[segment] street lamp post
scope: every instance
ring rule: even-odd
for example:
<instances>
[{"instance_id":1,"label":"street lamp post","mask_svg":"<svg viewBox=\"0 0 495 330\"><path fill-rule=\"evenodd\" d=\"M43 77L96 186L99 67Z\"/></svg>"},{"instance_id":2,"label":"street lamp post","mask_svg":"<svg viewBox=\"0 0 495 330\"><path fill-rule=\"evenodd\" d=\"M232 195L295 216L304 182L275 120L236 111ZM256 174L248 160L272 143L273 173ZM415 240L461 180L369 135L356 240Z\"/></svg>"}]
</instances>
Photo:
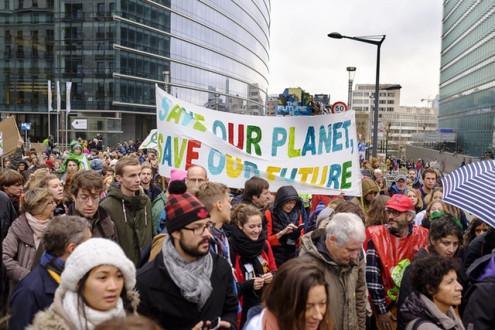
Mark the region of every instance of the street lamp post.
<instances>
[{"instance_id":1,"label":"street lamp post","mask_svg":"<svg viewBox=\"0 0 495 330\"><path fill-rule=\"evenodd\" d=\"M348 109L350 110L352 109L351 105L352 101L352 90L353 82L355 75L356 71L356 67L347 67L346 70L347 68L349 78L348 83Z\"/></svg>"},{"instance_id":2,"label":"street lamp post","mask_svg":"<svg viewBox=\"0 0 495 330\"><path fill-rule=\"evenodd\" d=\"M374 125L373 130L373 145L372 156L377 157L378 126L379 87L380 56L380 51L381 45L385 39L386 35L355 37L344 36L337 32L333 32L329 34L328 33L328 37L338 39L346 38L366 43L372 44L377 46L377 54L376 71L375 94L375 102L373 122Z\"/></svg>"}]
</instances>

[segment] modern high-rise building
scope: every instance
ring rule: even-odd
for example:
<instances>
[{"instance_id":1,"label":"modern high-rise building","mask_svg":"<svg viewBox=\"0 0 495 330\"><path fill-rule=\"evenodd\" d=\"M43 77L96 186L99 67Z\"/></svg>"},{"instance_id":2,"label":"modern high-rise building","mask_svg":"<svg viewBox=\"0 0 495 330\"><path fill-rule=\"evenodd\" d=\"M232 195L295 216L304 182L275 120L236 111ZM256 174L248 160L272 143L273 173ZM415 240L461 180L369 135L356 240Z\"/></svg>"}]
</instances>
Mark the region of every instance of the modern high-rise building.
<instances>
[{"instance_id":1,"label":"modern high-rise building","mask_svg":"<svg viewBox=\"0 0 495 330\"><path fill-rule=\"evenodd\" d=\"M258 115L265 114L268 83L270 0L73 0L8 0L0 2L0 116L15 115L18 123L29 121L32 125L29 134L32 141L43 140L49 133L56 135L57 120L56 81L60 81L62 110L59 115L59 140L63 142L65 133L66 82L71 82L69 124L69 140L76 137L91 138L98 132L103 133L106 145L114 145L119 141L131 138L144 138L152 128L156 128L155 109L155 84L184 101L218 110ZM55 111L50 113L50 124L48 124L48 80L52 83L52 105ZM76 119L86 119L82 128L74 128L70 124Z\"/></svg>"},{"instance_id":2,"label":"modern high-rise building","mask_svg":"<svg viewBox=\"0 0 495 330\"><path fill-rule=\"evenodd\" d=\"M439 128L452 128L457 135L458 146L465 154L479 156L494 147L495 105L495 1L457 0L444 1L440 77L440 95L438 117Z\"/></svg>"}]
</instances>

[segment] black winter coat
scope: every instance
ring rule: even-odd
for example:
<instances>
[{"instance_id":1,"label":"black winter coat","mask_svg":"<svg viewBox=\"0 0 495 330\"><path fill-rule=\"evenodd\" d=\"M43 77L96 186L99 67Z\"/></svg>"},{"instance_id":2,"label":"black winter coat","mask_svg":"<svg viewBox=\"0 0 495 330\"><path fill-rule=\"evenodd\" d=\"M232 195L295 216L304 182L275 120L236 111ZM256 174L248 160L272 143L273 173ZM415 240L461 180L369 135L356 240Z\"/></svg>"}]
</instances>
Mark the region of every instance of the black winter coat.
<instances>
[{"instance_id":1,"label":"black winter coat","mask_svg":"<svg viewBox=\"0 0 495 330\"><path fill-rule=\"evenodd\" d=\"M46 269L42 266L38 265L25 277L17 284L10 299L10 309L11 317L9 320L9 329L23 329L31 323L36 313L49 307L53 302L54 298L54 294L58 286L57 282L53 279Z\"/></svg>"},{"instance_id":2,"label":"black winter coat","mask_svg":"<svg viewBox=\"0 0 495 330\"><path fill-rule=\"evenodd\" d=\"M210 252L213 259L213 270L211 276L212 293L202 310L198 310L197 305L184 299L180 291L171 278L164 264L162 251L155 259L137 271L137 281L136 288L140 294L140 303L138 307L138 313L152 319L165 329L192 329L198 322L208 320L212 321L220 317L231 324L231 329L237 329L237 321L238 299L233 286L234 282L231 268L227 261L218 255Z\"/></svg>"}]
</instances>

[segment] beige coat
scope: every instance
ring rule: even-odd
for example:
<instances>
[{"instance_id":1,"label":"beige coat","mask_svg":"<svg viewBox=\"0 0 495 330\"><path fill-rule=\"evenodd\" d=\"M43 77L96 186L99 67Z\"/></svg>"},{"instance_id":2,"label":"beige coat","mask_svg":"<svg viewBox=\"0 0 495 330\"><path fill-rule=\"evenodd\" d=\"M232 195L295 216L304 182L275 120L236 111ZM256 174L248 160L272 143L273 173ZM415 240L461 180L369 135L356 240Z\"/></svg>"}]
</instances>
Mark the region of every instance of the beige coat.
<instances>
[{"instance_id":1,"label":"beige coat","mask_svg":"<svg viewBox=\"0 0 495 330\"><path fill-rule=\"evenodd\" d=\"M10 227L7 235L2 243L2 261L6 269L7 275L14 285L24 278L31 270L35 256L36 250L33 236L33 232L26 219L25 214L21 214L21 216L15 220Z\"/></svg>"},{"instance_id":2,"label":"beige coat","mask_svg":"<svg viewBox=\"0 0 495 330\"><path fill-rule=\"evenodd\" d=\"M331 318L334 324L335 330L345 330L366 329L366 306L367 292L365 278L365 259L362 254L356 259L347 264L343 264L333 260L329 255L323 256L317 248L324 246L324 241L326 237L326 231L322 228L309 233L303 236L301 247L301 255L307 255L313 257L324 265L326 271L324 275L329 286L330 295L329 299Z\"/></svg>"}]
</instances>

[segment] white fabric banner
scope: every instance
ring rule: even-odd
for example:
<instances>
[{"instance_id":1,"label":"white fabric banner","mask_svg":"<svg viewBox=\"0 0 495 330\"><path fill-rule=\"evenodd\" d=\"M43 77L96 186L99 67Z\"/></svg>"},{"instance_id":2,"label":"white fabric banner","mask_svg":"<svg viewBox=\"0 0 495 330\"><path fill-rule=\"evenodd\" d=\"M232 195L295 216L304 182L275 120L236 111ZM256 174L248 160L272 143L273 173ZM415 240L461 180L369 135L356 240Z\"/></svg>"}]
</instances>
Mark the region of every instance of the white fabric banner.
<instances>
[{"instance_id":1,"label":"white fabric banner","mask_svg":"<svg viewBox=\"0 0 495 330\"><path fill-rule=\"evenodd\" d=\"M207 170L210 181L220 182L234 188L243 188L246 180L254 175L268 180L272 192L284 185L293 185L299 193L327 194L332 195L343 192L349 196L361 196L361 178L354 111L349 111L339 114L311 116L263 117L237 114L212 110L181 101L156 86L157 122L157 141L159 156L159 171L161 175L169 177L172 168L186 170L192 165L201 165Z\"/></svg>"},{"instance_id":2,"label":"white fabric banner","mask_svg":"<svg viewBox=\"0 0 495 330\"><path fill-rule=\"evenodd\" d=\"M0 155L3 155L3 132L0 131Z\"/></svg>"},{"instance_id":3,"label":"white fabric banner","mask_svg":"<svg viewBox=\"0 0 495 330\"><path fill-rule=\"evenodd\" d=\"M70 113L71 109L70 98L72 82L66 82L66 108L67 116Z\"/></svg>"},{"instance_id":4,"label":"white fabric banner","mask_svg":"<svg viewBox=\"0 0 495 330\"><path fill-rule=\"evenodd\" d=\"M57 99L57 113L59 113L61 109L61 102L60 85L60 81L56 81L56 85Z\"/></svg>"},{"instance_id":5,"label":"white fabric banner","mask_svg":"<svg viewBox=\"0 0 495 330\"><path fill-rule=\"evenodd\" d=\"M141 144L139 148L140 149L153 149L158 150L156 141L157 135L157 129L152 129L149 134Z\"/></svg>"},{"instance_id":6,"label":"white fabric banner","mask_svg":"<svg viewBox=\"0 0 495 330\"><path fill-rule=\"evenodd\" d=\"M52 93L51 84L51 80L48 80L48 112L49 112L53 111L52 102Z\"/></svg>"}]
</instances>

